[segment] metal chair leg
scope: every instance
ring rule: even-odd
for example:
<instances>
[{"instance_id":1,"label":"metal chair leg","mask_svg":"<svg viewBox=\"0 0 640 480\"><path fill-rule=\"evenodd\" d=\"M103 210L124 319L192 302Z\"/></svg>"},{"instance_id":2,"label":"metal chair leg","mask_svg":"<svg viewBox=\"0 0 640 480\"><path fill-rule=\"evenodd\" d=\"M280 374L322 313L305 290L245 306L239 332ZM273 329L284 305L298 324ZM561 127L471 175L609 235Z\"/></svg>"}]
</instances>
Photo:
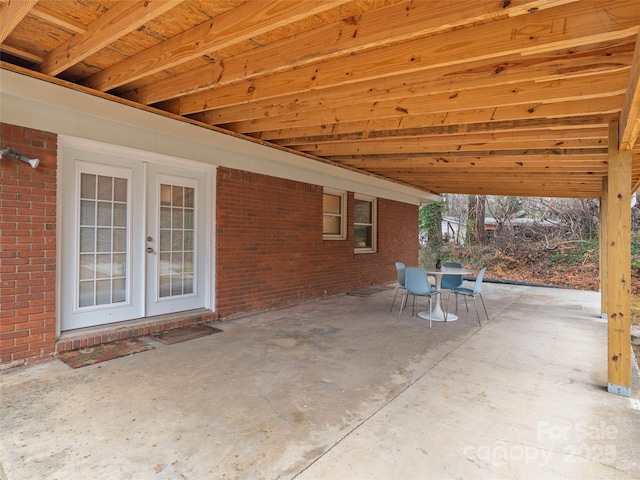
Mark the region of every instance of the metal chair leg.
<instances>
[{"instance_id":1,"label":"metal chair leg","mask_svg":"<svg viewBox=\"0 0 640 480\"><path fill-rule=\"evenodd\" d=\"M475 298L475 294L474 296L472 296L472 297L476 311L479 325L481 326L480 321L480 317L479 312Z\"/></svg>"},{"instance_id":2,"label":"metal chair leg","mask_svg":"<svg viewBox=\"0 0 640 480\"><path fill-rule=\"evenodd\" d=\"M480 292L479 296L481 300L488 322L490 320L489 317L486 307L485 302L484 302L482 294Z\"/></svg>"},{"instance_id":3,"label":"metal chair leg","mask_svg":"<svg viewBox=\"0 0 640 480\"><path fill-rule=\"evenodd\" d=\"M392 312L393 308L394 305L397 297L398 292L400 287L398 287L400 286L396 287L395 292L392 303L391 307L389 311L390 312Z\"/></svg>"},{"instance_id":4,"label":"metal chair leg","mask_svg":"<svg viewBox=\"0 0 640 480\"><path fill-rule=\"evenodd\" d=\"M450 291L449 294L447 305L447 309L444 312L444 322L447 322L448 314L448 306L451 293ZM436 295L440 295L440 299L439 300L442 305L442 296L440 292Z\"/></svg>"},{"instance_id":5,"label":"metal chair leg","mask_svg":"<svg viewBox=\"0 0 640 480\"><path fill-rule=\"evenodd\" d=\"M408 295L408 292L405 292L402 299L400 309L398 320L400 320L402 313L403 310L406 304L407 299Z\"/></svg>"}]
</instances>

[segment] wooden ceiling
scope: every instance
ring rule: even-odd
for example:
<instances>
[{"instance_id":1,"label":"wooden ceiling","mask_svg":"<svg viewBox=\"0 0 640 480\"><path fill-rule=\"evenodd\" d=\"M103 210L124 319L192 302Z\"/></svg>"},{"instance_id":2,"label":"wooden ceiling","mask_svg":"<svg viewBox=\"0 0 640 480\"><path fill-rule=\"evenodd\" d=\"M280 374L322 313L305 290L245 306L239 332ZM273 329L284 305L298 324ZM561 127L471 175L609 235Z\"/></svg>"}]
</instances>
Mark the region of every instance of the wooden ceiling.
<instances>
[{"instance_id":1,"label":"wooden ceiling","mask_svg":"<svg viewBox=\"0 0 640 480\"><path fill-rule=\"evenodd\" d=\"M637 81L640 74L640 0L157 0L135 1L99 0L0 0L0 47L2 67L78 88L95 94L226 131L300 153L305 157L354 169L434 193L453 193L593 198L600 196L608 161L608 124L618 120L621 149L632 150L632 189L640 185L640 88Z\"/></svg>"}]
</instances>

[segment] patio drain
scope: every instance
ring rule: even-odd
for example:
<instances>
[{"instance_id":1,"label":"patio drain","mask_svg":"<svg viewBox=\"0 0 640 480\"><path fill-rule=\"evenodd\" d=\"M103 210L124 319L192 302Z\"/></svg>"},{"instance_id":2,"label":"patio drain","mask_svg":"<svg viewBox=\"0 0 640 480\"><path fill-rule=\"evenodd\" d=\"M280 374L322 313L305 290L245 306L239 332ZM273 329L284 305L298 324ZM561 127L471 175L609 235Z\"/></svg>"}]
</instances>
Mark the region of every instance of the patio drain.
<instances>
[{"instance_id":1,"label":"patio drain","mask_svg":"<svg viewBox=\"0 0 640 480\"><path fill-rule=\"evenodd\" d=\"M222 332L223 330L206 325L192 325L166 331L158 334L154 334L153 338L164 344L170 345Z\"/></svg>"}]
</instances>

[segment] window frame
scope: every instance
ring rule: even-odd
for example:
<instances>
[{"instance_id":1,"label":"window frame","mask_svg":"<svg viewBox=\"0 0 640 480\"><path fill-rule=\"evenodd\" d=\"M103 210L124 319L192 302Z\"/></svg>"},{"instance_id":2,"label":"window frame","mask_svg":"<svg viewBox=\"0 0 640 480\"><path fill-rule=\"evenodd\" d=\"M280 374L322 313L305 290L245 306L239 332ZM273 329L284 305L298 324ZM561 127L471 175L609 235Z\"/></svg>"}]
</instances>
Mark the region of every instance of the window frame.
<instances>
[{"instance_id":1,"label":"window frame","mask_svg":"<svg viewBox=\"0 0 640 480\"><path fill-rule=\"evenodd\" d=\"M340 218L340 234L333 234L323 233L323 240L347 240L347 192L345 191L324 187L323 188L323 207L322 211L323 219L323 226L325 216L338 217ZM331 214L324 211L324 195L328 195L340 197L340 214Z\"/></svg>"},{"instance_id":2,"label":"window frame","mask_svg":"<svg viewBox=\"0 0 640 480\"><path fill-rule=\"evenodd\" d=\"M354 194L354 219L353 223L354 229L354 253L377 253L377 198L365 195L358 194ZM357 223L355 217L355 206L357 201L362 201L371 203L371 223ZM355 244L355 226L367 226L371 227L371 245L364 247L357 247Z\"/></svg>"}]
</instances>

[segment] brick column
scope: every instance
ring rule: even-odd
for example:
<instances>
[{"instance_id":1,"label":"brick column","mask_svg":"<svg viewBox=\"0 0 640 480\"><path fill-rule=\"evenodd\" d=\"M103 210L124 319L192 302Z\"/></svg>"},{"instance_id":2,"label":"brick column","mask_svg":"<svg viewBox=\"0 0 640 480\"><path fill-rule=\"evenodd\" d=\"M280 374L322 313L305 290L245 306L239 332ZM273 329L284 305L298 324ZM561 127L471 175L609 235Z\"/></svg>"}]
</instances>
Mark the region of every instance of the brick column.
<instances>
[{"instance_id":1,"label":"brick column","mask_svg":"<svg viewBox=\"0 0 640 480\"><path fill-rule=\"evenodd\" d=\"M0 368L14 366L51 358L54 352L56 324L55 309L56 255L56 190L57 136L51 133L0 123L0 146L15 148L23 155L41 160L39 166L35 169L20 160L3 157L0 161Z\"/></svg>"}]
</instances>

